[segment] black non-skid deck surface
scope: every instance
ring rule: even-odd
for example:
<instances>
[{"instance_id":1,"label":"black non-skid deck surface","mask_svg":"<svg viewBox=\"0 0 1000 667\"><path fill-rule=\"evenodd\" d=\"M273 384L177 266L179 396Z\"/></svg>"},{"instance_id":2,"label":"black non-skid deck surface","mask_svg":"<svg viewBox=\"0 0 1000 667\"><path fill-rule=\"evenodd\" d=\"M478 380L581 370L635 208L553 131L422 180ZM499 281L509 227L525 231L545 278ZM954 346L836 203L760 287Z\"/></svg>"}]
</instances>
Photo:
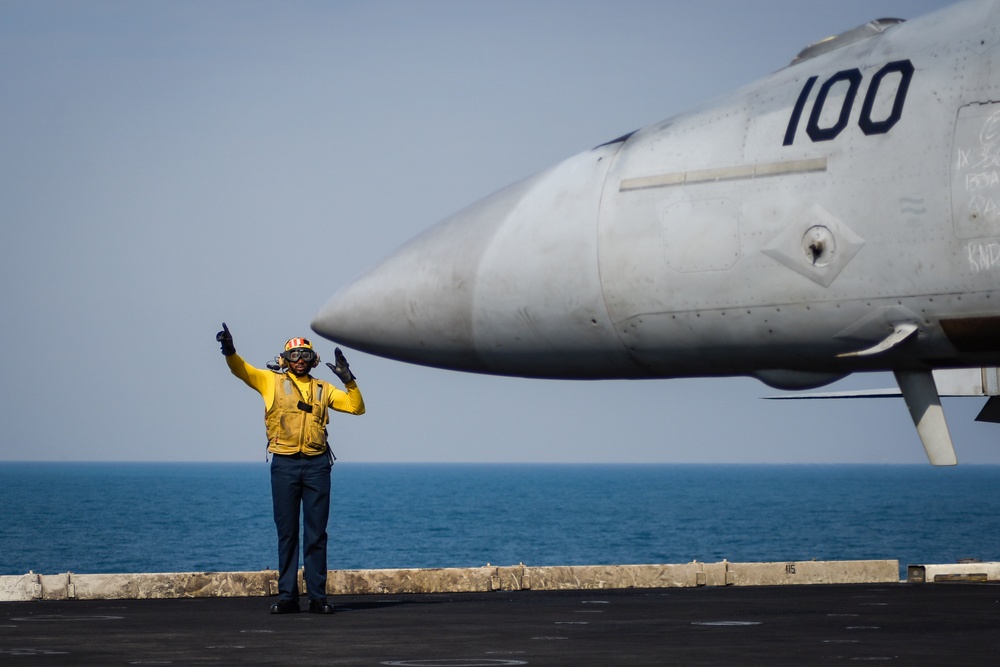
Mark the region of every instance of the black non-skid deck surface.
<instances>
[{"instance_id":1,"label":"black non-skid deck surface","mask_svg":"<svg viewBox=\"0 0 1000 667\"><path fill-rule=\"evenodd\" d=\"M544 592L518 592L330 597L337 610L333 616L309 614L270 615L271 598L248 598L161 600L41 601L0 603L0 665L409 665L423 667L540 665L803 665L873 661L912 665L991 665L1000 663L1000 586L990 584L856 585Z\"/></svg>"}]
</instances>

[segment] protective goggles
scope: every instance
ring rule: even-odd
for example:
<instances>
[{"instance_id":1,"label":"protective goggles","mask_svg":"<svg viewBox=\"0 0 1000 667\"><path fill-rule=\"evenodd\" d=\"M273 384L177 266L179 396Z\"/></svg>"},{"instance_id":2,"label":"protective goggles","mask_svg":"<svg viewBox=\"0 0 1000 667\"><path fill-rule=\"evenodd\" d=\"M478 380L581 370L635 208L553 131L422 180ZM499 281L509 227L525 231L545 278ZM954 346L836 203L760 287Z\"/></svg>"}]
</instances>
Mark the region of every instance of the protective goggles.
<instances>
[{"instance_id":1,"label":"protective goggles","mask_svg":"<svg viewBox=\"0 0 1000 667\"><path fill-rule=\"evenodd\" d=\"M282 353L282 356L289 361L297 361L301 359L308 363L313 362L316 358L316 354L312 349L304 348L293 348Z\"/></svg>"}]
</instances>

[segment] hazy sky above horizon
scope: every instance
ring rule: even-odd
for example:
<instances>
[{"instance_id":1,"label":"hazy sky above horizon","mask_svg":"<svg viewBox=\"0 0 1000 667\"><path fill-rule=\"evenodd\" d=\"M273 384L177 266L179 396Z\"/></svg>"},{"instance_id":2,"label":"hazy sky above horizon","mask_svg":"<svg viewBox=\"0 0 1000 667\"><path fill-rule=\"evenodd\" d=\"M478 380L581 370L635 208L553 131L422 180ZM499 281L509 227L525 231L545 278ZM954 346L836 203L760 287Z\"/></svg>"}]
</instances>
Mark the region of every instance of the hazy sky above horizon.
<instances>
[{"instance_id":1,"label":"hazy sky above horizon","mask_svg":"<svg viewBox=\"0 0 1000 667\"><path fill-rule=\"evenodd\" d=\"M609 2L509 1L238 2L4 1L0 1L0 164L4 185L0 208L5 233L0 331L12 364L0 401L9 432L0 441L0 460L263 461L265 441L260 397L229 374L213 336L226 320L242 356L262 367L290 336L310 336L309 323L330 294L423 229L501 187L614 137L674 115L783 67L805 45L878 17L910 18L951 3L941 0ZM587 382L538 381L471 375L406 365L345 349L369 407L363 418L333 415L332 448L342 461L853 463L927 463L903 401L763 401L776 392L751 379ZM1000 463L1000 427L973 422L983 399L945 399L960 463ZM890 374L849 377L829 390L894 386ZM332 360L333 344L318 340L319 353ZM318 376L338 383L323 367Z\"/></svg>"}]
</instances>

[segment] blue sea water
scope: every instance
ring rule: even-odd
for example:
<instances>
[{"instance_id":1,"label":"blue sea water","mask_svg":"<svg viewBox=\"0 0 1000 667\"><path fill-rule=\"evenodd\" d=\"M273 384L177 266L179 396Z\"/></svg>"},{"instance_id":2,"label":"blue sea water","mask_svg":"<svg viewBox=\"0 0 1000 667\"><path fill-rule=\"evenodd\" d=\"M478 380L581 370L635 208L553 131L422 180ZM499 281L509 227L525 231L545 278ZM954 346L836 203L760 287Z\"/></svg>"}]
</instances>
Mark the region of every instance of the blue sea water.
<instances>
[{"instance_id":1,"label":"blue sea water","mask_svg":"<svg viewBox=\"0 0 1000 667\"><path fill-rule=\"evenodd\" d=\"M1000 560L1000 466L962 466L944 469L929 466L396 464L340 463L334 467L329 566L335 569L504 565L560 565L809 560L898 559L903 573L907 564L953 562L960 558ZM268 467L264 462L231 464L105 463L0 463L0 574L146 572L256 570L276 566Z\"/></svg>"}]
</instances>

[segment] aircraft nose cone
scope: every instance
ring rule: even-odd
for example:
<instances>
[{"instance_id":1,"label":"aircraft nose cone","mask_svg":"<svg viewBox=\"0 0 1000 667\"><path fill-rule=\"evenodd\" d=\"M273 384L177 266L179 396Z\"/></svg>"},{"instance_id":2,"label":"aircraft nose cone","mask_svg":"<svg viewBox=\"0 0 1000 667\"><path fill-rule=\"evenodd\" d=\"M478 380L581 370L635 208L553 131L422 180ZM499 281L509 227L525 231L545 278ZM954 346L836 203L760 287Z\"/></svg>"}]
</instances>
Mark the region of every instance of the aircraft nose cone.
<instances>
[{"instance_id":1,"label":"aircraft nose cone","mask_svg":"<svg viewBox=\"0 0 1000 667\"><path fill-rule=\"evenodd\" d=\"M334 294L313 319L312 328L320 335L347 346L377 355L434 366L485 370L474 348L472 312L475 288L483 254L498 229L531 185L531 179L527 179L464 209L410 241L374 268Z\"/></svg>"},{"instance_id":2,"label":"aircraft nose cone","mask_svg":"<svg viewBox=\"0 0 1000 667\"><path fill-rule=\"evenodd\" d=\"M490 196L452 216L406 244L379 265L336 293L316 316L311 326L318 334L352 348L403 361L458 370L538 377L588 377L608 370L601 363L619 364L624 354L603 299L598 266L598 224L603 187L616 146L605 146L579 155Z\"/></svg>"}]
</instances>

